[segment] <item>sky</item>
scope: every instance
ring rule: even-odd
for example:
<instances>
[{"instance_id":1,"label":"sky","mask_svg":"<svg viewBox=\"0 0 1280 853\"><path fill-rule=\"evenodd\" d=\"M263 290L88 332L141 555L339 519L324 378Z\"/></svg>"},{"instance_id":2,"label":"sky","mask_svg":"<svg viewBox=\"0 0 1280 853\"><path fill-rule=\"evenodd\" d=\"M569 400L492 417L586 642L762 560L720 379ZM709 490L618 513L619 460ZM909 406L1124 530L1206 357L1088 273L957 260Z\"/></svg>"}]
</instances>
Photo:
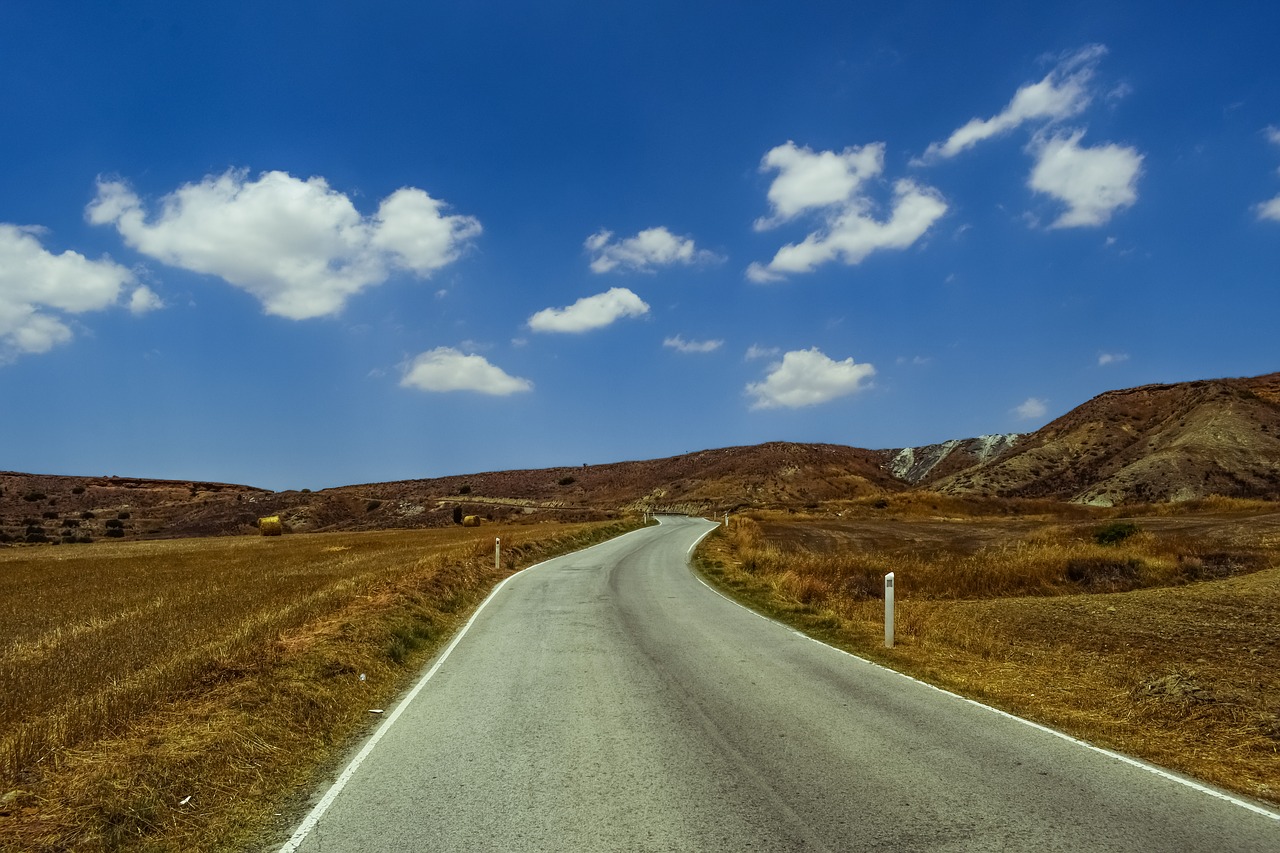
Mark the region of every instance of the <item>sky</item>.
<instances>
[{"instance_id":1,"label":"sky","mask_svg":"<svg viewBox=\"0 0 1280 853\"><path fill-rule=\"evenodd\" d=\"M1102 391L1150 383L1264 374L1280 369L1280 62L1280 7L1270 3L643 2L99 3L11 0L0 14L0 471L227 481L283 490L504 470L626 461L777 440L891 448L1038 428Z\"/></svg>"}]
</instances>

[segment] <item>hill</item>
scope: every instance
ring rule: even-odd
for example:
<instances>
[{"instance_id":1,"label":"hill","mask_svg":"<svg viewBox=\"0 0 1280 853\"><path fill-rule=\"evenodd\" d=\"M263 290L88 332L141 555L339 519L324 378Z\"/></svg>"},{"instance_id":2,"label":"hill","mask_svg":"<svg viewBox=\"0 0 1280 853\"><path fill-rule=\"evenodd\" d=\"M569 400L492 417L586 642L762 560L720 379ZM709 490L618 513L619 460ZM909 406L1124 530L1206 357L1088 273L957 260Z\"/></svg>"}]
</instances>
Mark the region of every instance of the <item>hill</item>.
<instances>
[{"instance_id":1,"label":"hill","mask_svg":"<svg viewBox=\"0 0 1280 853\"><path fill-rule=\"evenodd\" d=\"M995 458L932 482L929 487L948 494L1058 499L1105 506L1137 502L1181 501L1210 496L1280 499L1280 372L1252 378L1210 380L1164 385L1150 385L1103 393L1031 434Z\"/></svg>"}]
</instances>

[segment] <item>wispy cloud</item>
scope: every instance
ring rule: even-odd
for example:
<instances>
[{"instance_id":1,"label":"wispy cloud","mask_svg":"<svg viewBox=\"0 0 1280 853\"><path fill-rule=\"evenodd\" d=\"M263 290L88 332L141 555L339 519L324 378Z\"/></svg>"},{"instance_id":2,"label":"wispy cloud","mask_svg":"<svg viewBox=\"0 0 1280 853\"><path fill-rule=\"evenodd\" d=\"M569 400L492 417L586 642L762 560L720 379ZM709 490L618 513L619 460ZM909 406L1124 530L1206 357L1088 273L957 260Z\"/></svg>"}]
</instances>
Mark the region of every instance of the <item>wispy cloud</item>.
<instances>
[{"instance_id":1,"label":"wispy cloud","mask_svg":"<svg viewBox=\"0 0 1280 853\"><path fill-rule=\"evenodd\" d=\"M430 392L467 391L497 396L505 396L532 390L534 384L529 380L512 376L480 355L468 354L452 347L440 347L420 354L406 366L400 386Z\"/></svg>"},{"instance_id":2,"label":"wispy cloud","mask_svg":"<svg viewBox=\"0 0 1280 853\"><path fill-rule=\"evenodd\" d=\"M769 230L806 214L817 215L821 225L800 242L782 246L768 264L751 263L746 274L750 280L760 283L778 281L791 273L804 273L833 260L854 266L879 249L905 249L922 237L932 224L948 210L938 191L908 179L899 179L892 186L892 200L887 218L876 219L874 204L868 192L868 183L883 174L884 143L848 148L841 152L813 150L790 141L767 152L761 163L761 172L778 172L767 194L773 213L756 221L756 230Z\"/></svg>"},{"instance_id":3,"label":"wispy cloud","mask_svg":"<svg viewBox=\"0 0 1280 853\"><path fill-rule=\"evenodd\" d=\"M665 338L663 347L671 348L681 353L688 354L703 354L713 352L723 345L723 340L690 341L679 335Z\"/></svg>"},{"instance_id":4,"label":"wispy cloud","mask_svg":"<svg viewBox=\"0 0 1280 853\"><path fill-rule=\"evenodd\" d=\"M1047 401L1036 397L1031 397L1026 400L1015 408L1014 411L1022 420L1033 420L1043 418L1047 413Z\"/></svg>"},{"instance_id":5,"label":"wispy cloud","mask_svg":"<svg viewBox=\"0 0 1280 853\"><path fill-rule=\"evenodd\" d=\"M657 267L717 262L723 259L712 252L698 249L693 238L676 236L664 226L642 230L633 237L616 240L612 231L602 230L590 236L583 244L591 255L590 270L601 274L617 270L653 272Z\"/></svg>"},{"instance_id":6,"label":"wispy cloud","mask_svg":"<svg viewBox=\"0 0 1280 853\"><path fill-rule=\"evenodd\" d=\"M608 326L621 318L643 316L649 312L649 306L633 292L625 288L612 288L607 292L580 299L571 305L563 308L546 308L532 315L528 321L529 328L537 332L566 333L580 333Z\"/></svg>"},{"instance_id":7,"label":"wispy cloud","mask_svg":"<svg viewBox=\"0 0 1280 853\"><path fill-rule=\"evenodd\" d=\"M781 348L777 347L764 347L753 343L747 350L744 357L747 361L778 356L781 352Z\"/></svg>"},{"instance_id":8,"label":"wispy cloud","mask_svg":"<svg viewBox=\"0 0 1280 853\"><path fill-rule=\"evenodd\" d=\"M1098 357L1097 362L1098 366L1104 366L1121 363L1128 361L1130 356L1126 353L1101 353Z\"/></svg>"},{"instance_id":9,"label":"wispy cloud","mask_svg":"<svg viewBox=\"0 0 1280 853\"><path fill-rule=\"evenodd\" d=\"M986 119L974 118L952 133L944 142L930 144L923 157L913 163L919 165L953 157L985 140L1008 133L1028 122L1051 123L1068 119L1081 114L1093 99L1090 84L1098 62L1107 52L1103 45L1088 45L1063 57L1040 82L1026 84L1018 89L1009 103L998 114Z\"/></svg>"},{"instance_id":10,"label":"wispy cloud","mask_svg":"<svg viewBox=\"0 0 1280 853\"><path fill-rule=\"evenodd\" d=\"M397 269L424 277L455 260L482 229L474 217L445 214L445 204L417 188L405 187L384 198L374 216L361 216L347 195L334 191L321 176L302 180L281 171L269 171L251 180L246 170L230 170L181 187L161 199L159 215L150 220L141 198L123 181L99 179L96 198L87 206L86 217L93 224L114 226L128 245L145 255L175 267L218 277L258 298L268 313L297 320L337 314L352 295L385 281Z\"/></svg>"},{"instance_id":11,"label":"wispy cloud","mask_svg":"<svg viewBox=\"0 0 1280 853\"><path fill-rule=\"evenodd\" d=\"M796 408L817 405L864 390L876 372L872 365L855 363L851 357L837 363L814 347L808 350L792 351L785 354L780 362L772 363L763 381L746 385L746 395L754 398L751 409Z\"/></svg>"}]
</instances>

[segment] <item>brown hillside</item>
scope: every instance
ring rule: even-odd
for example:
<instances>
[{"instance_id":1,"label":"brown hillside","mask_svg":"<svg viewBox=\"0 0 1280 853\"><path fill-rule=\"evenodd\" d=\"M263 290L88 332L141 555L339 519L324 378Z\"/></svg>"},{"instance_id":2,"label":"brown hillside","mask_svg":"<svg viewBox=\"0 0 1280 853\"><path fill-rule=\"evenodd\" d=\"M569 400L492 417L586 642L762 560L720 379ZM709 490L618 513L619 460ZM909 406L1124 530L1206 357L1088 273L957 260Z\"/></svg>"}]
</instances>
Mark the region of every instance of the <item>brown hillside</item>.
<instances>
[{"instance_id":1,"label":"brown hillside","mask_svg":"<svg viewBox=\"0 0 1280 853\"><path fill-rule=\"evenodd\" d=\"M1152 385L1104 393L1020 440L1014 448L991 461L939 481L934 488L945 493L1064 499L1101 505L1186 500L1214 494L1235 497L1280 498L1280 373L1247 379L1210 380L1167 385Z\"/></svg>"}]
</instances>

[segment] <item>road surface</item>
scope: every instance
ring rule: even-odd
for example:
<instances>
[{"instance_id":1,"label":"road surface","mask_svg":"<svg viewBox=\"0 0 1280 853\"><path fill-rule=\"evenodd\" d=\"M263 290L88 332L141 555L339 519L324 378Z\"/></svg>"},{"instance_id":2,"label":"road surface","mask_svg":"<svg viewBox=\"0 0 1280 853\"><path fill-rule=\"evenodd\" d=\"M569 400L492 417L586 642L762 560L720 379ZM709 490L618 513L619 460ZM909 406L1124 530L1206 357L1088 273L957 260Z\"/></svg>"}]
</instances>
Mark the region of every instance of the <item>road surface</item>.
<instances>
[{"instance_id":1,"label":"road surface","mask_svg":"<svg viewBox=\"0 0 1280 853\"><path fill-rule=\"evenodd\" d=\"M1280 819L1270 811L1223 799L823 646L726 600L696 579L687 567L688 551L713 525L699 519L668 518L661 524L518 573L487 602L466 633L353 769L329 793L282 851L721 851L1029 850L1042 851L1280 851Z\"/></svg>"}]
</instances>

